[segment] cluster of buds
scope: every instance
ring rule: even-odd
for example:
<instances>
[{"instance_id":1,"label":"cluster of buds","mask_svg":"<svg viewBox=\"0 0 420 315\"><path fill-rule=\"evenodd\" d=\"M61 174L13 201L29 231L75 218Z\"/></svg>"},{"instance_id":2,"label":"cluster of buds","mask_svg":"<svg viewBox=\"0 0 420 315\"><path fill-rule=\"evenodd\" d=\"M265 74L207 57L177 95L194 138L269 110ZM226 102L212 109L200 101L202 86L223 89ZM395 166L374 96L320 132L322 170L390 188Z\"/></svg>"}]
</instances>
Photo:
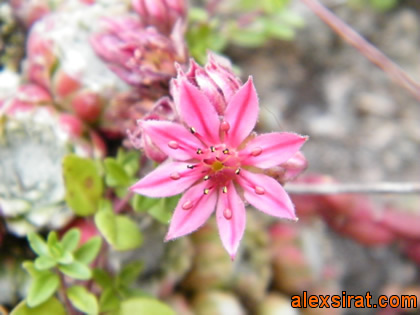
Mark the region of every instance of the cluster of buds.
<instances>
[{"instance_id":1,"label":"cluster of buds","mask_svg":"<svg viewBox=\"0 0 420 315\"><path fill-rule=\"evenodd\" d=\"M57 229L67 224L73 215L64 200L65 191L61 169L61 161L66 154L75 153L82 156L101 157L105 155L105 145L97 134L90 130L76 116L57 112L52 105L52 100L49 94L41 87L34 85L23 85L14 96L0 102L0 157L1 161L0 172L2 179L0 187L0 214L5 220L9 231L20 236L44 228Z\"/></svg>"},{"instance_id":2,"label":"cluster of buds","mask_svg":"<svg viewBox=\"0 0 420 315\"><path fill-rule=\"evenodd\" d=\"M144 25L150 26L154 26L157 30L163 34L169 35L172 31L175 24L180 20L183 24L186 18L187 12L186 1L184 0L133 0L132 4L139 16Z\"/></svg>"},{"instance_id":3,"label":"cluster of buds","mask_svg":"<svg viewBox=\"0 0 420 315\"><path fill-rule=\"evenodd\" d=\"M364 195L358 195L341 194L337 195L299 195L293 196L293 201L296 207L299 217L303 219L318 216L320 215L329 226L337 232L367 246L386 245L399 241L405 253L416 262L420 264L420 231L418 228L420 225L420 215L401 210L387 206L381 207ZM337 182L330 177L321 175L312 174L301 177L296 181L301 182L315 184L329 184Z\"/></svg>"},{"instance_id":4,"label":"cluster of buds","mask_svg":"<svg viewBox=\"0 0 420 315\"><path fill-rule=\"evenodd\" d=\"M182 25L179 23L174 26L170 35L166 35L159 32L156 28L149 26L145 26L137 17L131 16L127 16L116 19L107 19L103 21L104 26L103 31L96 34L91 38L91 44L95 51L121 79L141 91L143 95L161 96L167 93L169 80L176 74L175 62L183 64L187 59L186 47L184 42Z\"/></svg>"}]
</instances>

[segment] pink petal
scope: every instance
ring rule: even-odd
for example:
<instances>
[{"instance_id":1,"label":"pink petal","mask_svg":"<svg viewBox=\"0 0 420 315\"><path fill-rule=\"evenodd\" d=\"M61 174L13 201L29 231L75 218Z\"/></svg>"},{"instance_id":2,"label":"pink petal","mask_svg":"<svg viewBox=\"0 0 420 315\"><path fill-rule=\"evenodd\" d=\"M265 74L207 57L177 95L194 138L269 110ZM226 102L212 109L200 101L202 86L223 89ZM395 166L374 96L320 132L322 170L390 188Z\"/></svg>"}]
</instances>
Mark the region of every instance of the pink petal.
<instances>
[{"instance_id":1,"label":"pink petal","mask_svg":"<svg viewBox=\"0 0 420 315\"><path fill-rule=\"evenodd\" d=\"M197 148L202 148L203 144L193 135L183 125L167 121L146 120L141 122L141 126L145 134L149 136L155 145L161 150L169 156L177 160L185 161L196 157Z\"/></svg>"},{"instance_id":2,"label":"pink petal","mask_svg":"<svg viewBox=\"0 0 420 315\"><path fill-rule=\"evenodd\" d=\"M193 127L208 145L219 143L219 126L220 122L218 116L214 107L203 93L196 87L191 84L187 80L183 79L179 84L180 93L179 96L179 108L181 116L189 127Z\"/></svg>"},{"instance_id":3,"label":"pink petal","mask_svg":"<svg viewBox=\"0 0 420 315\"><path fill-rule=\"evenodd\" d=\"M244 189L244 197L248 202L261 211L273 216L288 219L296 220L294 206L289 196L280 184L272 178L263 174L257 174L246 171L242 169L237 179L239 183Z\"/></svg>"},{"instance_id":4,"label":"pink petal","mask_svg":"<svg viewBox=\"0 0 420 315\"><path fill-rule=\"evenodd\" d=\"M303 144L308 138L292 133L282 132L284 133L270 133L261 135L248 142L245 149L240 152L240 155L243 159L240 164L246 165L250 165L262 168L269 168L285 162L295 155Z\"/></svg>"},{"instance_id":5,"label":"pink petal","mask_svg":"<svg viewBox=\"0 0 420 315\"><path fill-rule=\"evenodd\" d=\"M227 193L223 193L221 188L220 190L217 207L216 214L220 237L225 248L233 260L235 256L244 233L246 222L246 218L245 207L243 202L238 195L232 182L231 181L227 187Z\"/></svg>"},{"instance_id":6,"label":"pink petal","mask_svg":"<svg viewBox=\"0 0 420 315\"><path fill-rule=\"evenodd\" d=\"M230 128L227 134L226 142L233 147L237 147L250 133L253 130L257 120L259 107L257 94L251 76L246 83L240 88L232 98L227 106L224 118L229 124Z\"/></svg>"},{"instance_id":7,"label":"pink petal","mask_svg":"<svg viewBox=\"0 0 420 315\"><path fill-rule=\"evenodd\" d=\"M196 168L192 169L187 168L188 163L178 162L171 162L169 163L162 164L139 181L129 188L133 192L151 197L163 197L172 196L181 193L189 187L202 176L201 172Z\"/></svg>"},{"instance_id":8,"label":"pink petal","mask_svg":"<svg viewBox=\"0 0 420 315\"><path fill-rule=\"evenodd\" d=\"M169 230L165 239L167 241L190 233L198 229L210 216L215 208L217 197L217 191L211 188L208 194L204 194L204 189L208 187L208 182L202 182L190 188L181 198L175 210L170 223Z\"/></svg>"}]
</instances>

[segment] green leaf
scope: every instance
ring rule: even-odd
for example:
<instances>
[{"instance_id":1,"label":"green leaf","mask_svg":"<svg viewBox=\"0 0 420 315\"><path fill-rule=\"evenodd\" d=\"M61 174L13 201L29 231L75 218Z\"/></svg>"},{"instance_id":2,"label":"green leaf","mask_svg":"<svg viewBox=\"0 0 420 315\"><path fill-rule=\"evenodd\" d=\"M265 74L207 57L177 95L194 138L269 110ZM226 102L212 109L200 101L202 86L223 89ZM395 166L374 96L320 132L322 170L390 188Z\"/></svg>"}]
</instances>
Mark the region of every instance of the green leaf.
<instances>
[{"instance_id":1,"label":"green leaf","mask_svg":"<svg viewBox=\"0 0 420 315\"><path fill-rule=\"evenodd\" d=\"M153 206L154 207L149 208L148 213L153 217L160 222L164 224L168 224L171 218L175 206L171 206L170 203L172 204L172 197L170 198L163 198L159 199L159 202ZM178 195L175 197L179 199Z\"/></svg>"},{"instance_id":2,"label":"green leaf","mask_svg":"<svg viewBox=\"0 0 420 315\"><path fill-rule=\"evenodd\" d=\"M90 293L85 287L81 286L73 286L67 289L67 295L74 307L83 312L88 314L92 314L96 315L99 311L98 303L96 298L94 294Z\"/></svg>"},{"instance_id":3,"label":"green leaf","mask_svg":"<svg viewBox=\"0 0 420 315\"><path fill-rule=\"evenodd\" d=\"M28 238L29 244L33 251L40 256L47 255L49 255L47 243L36 233L32 232L28 234Z\"/></svg>"},{"instance_id":4,"label":"green leaf","mask_svg":"<svg viewBox=\"0 0 420 315\"><path fill-rule=\"evenodd\" d=\"M31 307L35 307L43 303L49 299L57 290L60 282L59 277L57 274L50 272L43 272L42 275L36 276L33 280L30 286L27 298L27 304Z\"/></svg>"},{"instance_id":5,"label":"green leaf","mask_svg":"<svg viewBox=\"0 0 420 315\"><path fill-rule=\"evenodd\" d=\"M134 150L128 151L127 152L121 149L120 149L117 154L117 160L118 164L122 166L127 174L131 177L135 176L137 173L140 167L140 154L139 152Z\"/></svg>"},{"instance_id":6,"label":"green leaf","mask_svg":"<svg viewBox=\"0 0 420 315\"><path fill-rule=\"evenodd\" d=\"M93 270L93 278L97 284L103 288L103 289L112 288L113 284L113 281L111 277L108 273L101 269L96 268L96 269Z\"/></svg>"},{"instance_id":7,"label":"green leaf","mask_svg":"<svg viewBox=\"0 0 420 315\"><path fill-rule=\"evenodd\" d=\"M126 187L130 185L131 184L131 180L129 176L127 174L122 166L118 164L116 160L112 158L106 158L104 161L105 168L106 174L105 180L107 185L110 187Z\"/></svg>"},{"instance_id":8,"label":"green leaf","mask_svg":"<svg viewBox=\"0 0 420 315\"><path fill-rule=\"evenodd\" d=\"M71 209L78 215L83 216L93 215L97 210L98 204L103 192L103 187L101 177L94 161L90 159L81 158L75 155L67 155L63 161L63 174L66 186L66 200Z\"/></svg>"},{"instance_id":9,"label":"green leaf","mask_svg":"<svg viewBox=\"0 0 420 315\"><path fill-rule=\"evenodd\" d=\"M85 264L89 264L95 259L98 254L102 244L102 239L98 236L94 237L93 237L86 242L78 249L74 252L74 255L75 259Z\"/></svg>"},{"instance_id":10,"label":"green leaf","mask_svg":"<svg viewBox=\"0 0 420 315\"><path fill-rule=\"evenodd\" d=\"M28 307L26 299L24 300L17 305L12 311L9 315L43 315L48 314L61 315L65 315L67 314L62 304L56 298L52 297L43 303L35 307Z\"/></svg>"},{"instance_id":11,"label":"green leaf","mask_svg":"<svg viewBox=\"0 0 420 315\"><path fill-rule=\"evenodd\" d=\"M130 250L138 247L143 243L143 238L136 223L132 221L129 217L121 215L116 215L109 211L99 211L95 216L95 222L98 229L104 237L108 243L112 245L116 250Z\"/></svg>"},{"instance_id":12,"label":"green leaf","mask_svg":"<svg viewBox=\"0 0 420 315\"><path fill-rule=\"evenodd\" d=\"M100 297L99 306L101 312L107 312L115 310L118 310L120 306L120 301L116 294L116 293L112 288L108 288L104 290L103 291Z\"/></svg>"},{"instance_id":13,"label":"green leaf","mask_svg":"<svg viewBox=\"0 0 420 315\"><path fill-rule=\"evenodd\" d=\"M73 228L69 230L68 230L65 234L61 240L61 244L64 251L71 252L73 252L77 247L79 243L80 239L80 232L77 228Z\"/></svg>"},{"instance_id":14,"label":"green leaf","mask_svg":"<svg viewBox=\"0 0 420 315\"><path fill-rule=\"evenodd\" d=\"M47 270L55 266L56 264L56 260L48 256L41 256L37 258L36 257L35 263L34 265L36 269L41 270Z\"/></svg>"},{"instance_id":15,"label":"green leaf","mask_svg":"<svg viewBox=\"0 0 420 315\"><path fill-rule=\"evenodd\" d=\"M143 269L144 265L142 262L138 261L134 261L129 263L124 266L119 274L118 279L118 280L120 284L129 285L134 281L136 280L140 273Z\"/></svg>"},{"instance_id":16,"label":"green leaf","mask_svg":"<svg viewBox=\"0 0 420 315\"><path fill-rule=\"evenodd\" d=\"M136 194L133 198L132 201L132 205L135 211L139 212L143 212L147 211L154 206L159 203L161 199L157 198L151 198L144 196Z\"/></svg>"},{"instance_id":17,"label":"green leaf","mask_svg":"<svg viewBox=\"0 0 420 315\"><path fill-rule=\"evenodd\" d=\"M31 261L25 261L22 263L22 267L29 273L31 277L35 277L43 272L38 271L35 267L34 263Z\"/></svg>"},{"instance_id":18,"label":"green leaf","mask_svg":"<svg viewBox=\"0 0 420 315\"><path fill-rule=\"evenodd\" d=\"M73 263L74 259L72 253L63 251L62 255L58 258L58 262L61 264L69 264Z\"/></svg>"},{"instance_id":19,"label":"green leaf","mask_svg":"<svg viewBox=\"0 0 420 315\"><path fill-rule=\"evenodd\" d=\"M175 315L175 313L170 307L163 303L157 300L150 298L132 298L121 302L119 315L145 314L150 315Z\"/></svg>"},{"instance_id":20,"label":"green leaf","mask_svg":"<svg viewBox=\"0 0 420 315\"><path fill-rule=\"evenodd\" d=\"M89 268L89 267L82 263L77 261L74 261L73 263L65 265L59 265L59 270L68 276L73 278L76 279L82 280L86 280L90 279L92 274L90 269Z\"/></svg>"}]
</instances>

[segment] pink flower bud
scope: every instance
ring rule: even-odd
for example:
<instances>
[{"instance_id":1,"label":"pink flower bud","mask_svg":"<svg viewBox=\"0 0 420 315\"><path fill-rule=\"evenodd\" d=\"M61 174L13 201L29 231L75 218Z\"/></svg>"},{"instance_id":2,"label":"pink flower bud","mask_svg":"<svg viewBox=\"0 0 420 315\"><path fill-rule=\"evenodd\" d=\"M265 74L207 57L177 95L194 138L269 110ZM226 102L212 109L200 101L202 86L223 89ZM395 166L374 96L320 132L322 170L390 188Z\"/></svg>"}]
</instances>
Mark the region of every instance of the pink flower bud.
<instances>
[{"instance_id":1,"label":"pink flower bud","mask_svg":"<svg viewBox=\"0 0 420 315\"><path fill-rule=\"evenodd\" d=\"M153 26L157 28L161 33L166 34L170 34L172 30L175 23L178 19L185 20L187 11L186 2L185 0L132 0L132 5L139 15L143 23L147 26Z\"/></svg>"},{"instance_id":2,"label":"pink flower bud","mask_svg":"<svg viewBox=\"0 0 420 315\"><path fill-rule=\"evenodd\" d=\"M209 52L208 61L204 68L200 67L194 60L190 60L190 69L185 74L178 65L178 78L171 81L171 93L176 103L179 96L179 84L180 80L186 79L191 83L200 89L203 94L207 97L216 110L219 115L222 115L227 105L235 93L239 89L242 84L239 78L235 76L231 68L230 62L226 59Z\"/></svg>"},{"instance_id":3,"label":"pink flower bud","mask_svg":"<svg viewBox=\"0 0 420 315\"><path fill-rule=\"evenodd\" d=\"M88 91L84 91L86 92L81 92L74 96L72 100L72 106L75 113L80 118L84 121L91 123L95 122L98 119L102 109L102 101L98 94Z\"/></svg>"}]
</instances>

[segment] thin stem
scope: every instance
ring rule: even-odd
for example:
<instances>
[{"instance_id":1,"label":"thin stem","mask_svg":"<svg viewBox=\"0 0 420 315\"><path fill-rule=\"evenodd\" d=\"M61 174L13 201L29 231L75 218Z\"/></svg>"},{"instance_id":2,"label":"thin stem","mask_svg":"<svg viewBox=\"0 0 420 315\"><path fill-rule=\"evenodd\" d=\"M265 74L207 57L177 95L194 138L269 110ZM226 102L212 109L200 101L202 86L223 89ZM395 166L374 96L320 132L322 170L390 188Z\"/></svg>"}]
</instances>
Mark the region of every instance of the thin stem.
<instances>
[{"instance_id":1,"label":"thin stem","mask_svg":"<svg viewBox=\"0 0 420 315\"><path fill-rule=\"evenodd\" d=\"M67 296L66 292L66 288L65 281L63 274L59 271L57 269L57 274L59 275L60 281L59 295L60 295L62 301L64 302L66 310L69 315L78 315L78 313L73 307L70 301Z\"/></svg>"},{"instance_id":2,"label":"thin stem","mask_svg":"<svg viewBox=\"0 0 420 315\"><path fill-rule=\"evenodd\" d=\"M385 71L394 81L407 90L418 100L420 100L420 84L412 79L410 76L384 54L360 35L348 25L330 11L317 0L302 0L306 5L338 34L350 44L360 51L362 54L372 62Z\"/></svg>"},{"instance_id":3,"label":"thin stem","mask_svg":"<svg viewBox=\"0 0 420 315\"><path fill-rule=\"evenodd\" d=\"M356 183L344 183L320 184L287 183L285 187L286 191L292 194L309 194L313 195L324 194L365 194L420 194L420 183L416 182L415 183L399 182L380 182L378 183L368 183L364 184Z\"/></svg>"},{"instance_id":4,"label":"thin stem","mask_svg":"<svg viewBox=\"0 0 420 315\"><path fill-rule=\"evenodd\" d=\"M115 213L119 213L123 211L124 209L133 197L134 195L135 194L131 191L129 191L124 198L119 200L114 206L114 209Z\"/></svg>"}]
</instances>

